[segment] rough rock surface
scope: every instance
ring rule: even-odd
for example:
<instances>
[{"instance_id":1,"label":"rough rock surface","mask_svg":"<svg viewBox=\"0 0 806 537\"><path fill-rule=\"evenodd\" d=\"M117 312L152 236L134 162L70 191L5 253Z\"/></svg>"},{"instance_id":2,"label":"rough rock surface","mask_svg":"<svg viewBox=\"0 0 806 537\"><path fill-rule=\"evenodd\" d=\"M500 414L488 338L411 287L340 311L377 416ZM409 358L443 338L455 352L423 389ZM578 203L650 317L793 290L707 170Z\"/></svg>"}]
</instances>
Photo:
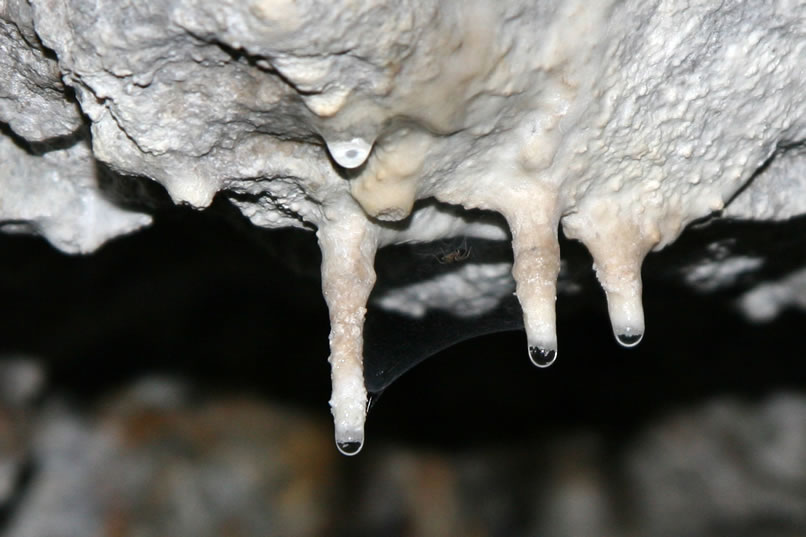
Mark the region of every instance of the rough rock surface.
<instances>
[{"instance_id":1,"label":"rough rock surface","mask_svg":"<svg viewBox=\"0 0 806 537\"><path fill-rule=\"evenodd\" d=\"M30 4L25 0L4 0L0 6L0 71L3 75L3 83L0 87L0 122L8 124L13 131L30 141L40 141L70 135L84 124L74 99L68 97L57 62L51 51L43 47L34 29Z\"/></svg>"},{"instance_id":2,"label":"rough rock surface","mask_svg":"<svg viewBox=\"0 0 806 537\"><path fill-rule=\"evenodd\" d=\"M770 220L790 219L803 213L804 142L806 138L806 3L796 0L710 1L486 1L324 2L174 0L156 3L110 0L7 0L0 2L0 120L6 124L2 140L0 217L8 230L39 232L64 252L89 252L107 239L147 224L149 216L115 202L115 188L129 175L160 182L175 202L206 208L221 191L257 226L315 228L322 253L322 286L331 321L332 408L339 447L349 454L361 449L367 402L362 363L364 315L375 282L374 257L380 246L457 237L513 242L512 282L501 265L469 262L457 273L380 297L380 305L412 315L440 306L454 313L491 310L516 290L532 362L544 368L557 358L555 311L558 275L563 276L557 231L586 245L606 296L614 334L625 347L637 344L644 332L641 265L646 254L672 243L690 222L710 216ZM697 282L731 277L754 268L727 253L717 260L725 269L707 269ZM472 247L443 253L447 263L473 256ZM751 295L742 304L776 303L772 293ZM98 162L112 179L103 189ZM800 277L779 284L799 288Z\"/></svg>"},{"instance_id":3,"label":"rough rock surface","mask_svg":"<svg viewBox=\"0 0 806 537\"><path fill-rule=\"evenodd\" d=\"M93 251L111 238L128 233L149 224L151 220L150 216L120 207L108 199L99 187L98 175L102 173L97 166L86 139L79 138L63 149L52 149L40 155L32 154L13 137L3 136L0 140L0 159L3 163L4 172L0 177L0 187L3 193L0 199L0 212L3 216L2 229L7 232L31 232L43 235L57 248L67 253L85 253Z\"/></svg>"}]
</instances>

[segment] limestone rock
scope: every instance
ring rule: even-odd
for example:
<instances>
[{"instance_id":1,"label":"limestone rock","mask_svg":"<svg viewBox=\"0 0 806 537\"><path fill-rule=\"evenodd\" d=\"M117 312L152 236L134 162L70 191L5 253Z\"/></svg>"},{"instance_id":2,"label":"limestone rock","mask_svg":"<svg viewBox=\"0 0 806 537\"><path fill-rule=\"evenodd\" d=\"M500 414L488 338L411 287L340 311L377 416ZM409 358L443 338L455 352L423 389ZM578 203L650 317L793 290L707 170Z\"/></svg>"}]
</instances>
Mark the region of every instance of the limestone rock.
<instances>
[{"instance_id":1,"label":"limestone rock","mask_svg":"<svg viewBox=\"0 0 806 537\"><path fill-rule=\"evenodd\" d=\"M43 236L60 250L71 253L87 253L96 249L109 239L128 233L149 224L152 217L115 205L100 188L98 177L101 173L86 140L81 138L69 141L69 147L50 150L41 155L31 154L30 150L12 137L3 135L0 139L0 161L4 162L0 175L0 212L3 220L0 226L5 232L32 232Z\"/></svg>"},{"instance_id":2,"label":"limestone rock","mask_svg":"<svg viewBox=\"0 0 806 537\"><path fill-rule=\"evenodd\" d=\"M0 87L0 122L5 123L18 135L30 141L39 141L71 134L83 124L78 106L61 81L61 73L52 52L44 48L33 28L31 5L25 0L3 0L0 4L0 76L2 80Z\"/></svg>"}]
</instances>

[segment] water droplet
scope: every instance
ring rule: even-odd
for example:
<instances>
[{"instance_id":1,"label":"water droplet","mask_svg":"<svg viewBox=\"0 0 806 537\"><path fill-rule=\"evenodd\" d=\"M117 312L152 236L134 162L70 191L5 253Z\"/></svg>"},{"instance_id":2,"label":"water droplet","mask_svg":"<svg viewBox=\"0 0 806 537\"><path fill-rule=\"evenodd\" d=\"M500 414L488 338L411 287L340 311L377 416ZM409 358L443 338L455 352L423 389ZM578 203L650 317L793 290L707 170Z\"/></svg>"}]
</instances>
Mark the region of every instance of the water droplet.
<instances>
[{"instance_id":1,"label":"water droplet","mask_svg":"<svg viewBox=\"0 0 806 537\"><path fill-rule=\"evenodd\" d=\"M339 166L349 169L354 169L364 164L368 157L373 145L361 138L354 138L349 141L326 141L329 153Z\"/></svg>"},{"instance_id":2,"label":"water droplet","mask_svg":"<svg viewBox=\"0 0 806 537\"><path fill-rule=\"evenodd\" d=\"M557 357L557 351L553 349L544 349L537 346L529 346L528 350L530 359L534 365L540 368L545 368L553 364Z\"/></svg>"},{"instance_id":3,"label":"water droplet","mask_svg":"<svg viewBox=\"0 0 806 537\"><path fill-rule=\"evenodd\" d=\"M352 442L337 442L337 448L343 455L350 456L356 455L363 447L363 442Z\"/></svg>"},{"instance_id":4,"label":"water droplet","mask_svg":"<svg viewBox=\"0 0 806 537\"><path fill-rule=\"evenodd\" d=\"M635 334L625 333L617 334L616 337L617 341L623 346L628 348L633 347L639 344L643 337L643 333Z\"/></svg>"}]
</instances>

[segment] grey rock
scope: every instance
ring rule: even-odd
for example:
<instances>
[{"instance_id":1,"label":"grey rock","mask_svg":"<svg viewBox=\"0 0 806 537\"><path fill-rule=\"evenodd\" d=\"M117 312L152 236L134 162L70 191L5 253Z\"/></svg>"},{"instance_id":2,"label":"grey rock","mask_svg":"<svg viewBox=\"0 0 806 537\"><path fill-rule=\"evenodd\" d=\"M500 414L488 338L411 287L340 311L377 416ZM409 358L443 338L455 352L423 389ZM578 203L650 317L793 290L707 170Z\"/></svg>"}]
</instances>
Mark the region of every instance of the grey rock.
<instances>
[{"instance_id":1,"label":"grey rock","mask_svg":"<svg viewBox=\"0 0 806 537\"><path fill-rule=\"evenodd\" d=\"M16 134L30 141L39 141L71 134L81 126L83 121L78 107L61 80L61 72L52 52L43 47L33 27L31 7L26 0L3 0L0 5L0 122L7 123Z\"/></svg>"},{"instance_id":2,"label":"grey rock","mask_svg":"<svg viewBox=\"0 0 806 537\"><path fill-rule=\"evenodd\" d=\"M83 409L53 397L30 419L35 470L4 534L10 537L96 535L190 536L235 535L403 535L412 532L425 537L449 534L498 535L645 535L650 536L799 535L806 526L804 484L806 477L806 403L801 395L779 393L752 403L724 397L677 411L636 432L633 441L614 450L599 431L585 430L518 444L475 446L468 450L439 450L383 441L361 459L344 459L329 448L327 424L311 415L237 395L193 396L189 384L164 377L144 378Z\"/></svg>"},{"instance_id":3,"label":"grey rock","mask_svg":"<svg viewBox=\"0 0 806 537\"><path fill-rule=\"evenodd\" d=\"M101 190L98 181L99 169L86 140L81 138L72 141L69 147L51 150L39 155L31 153L30 149L10 136L1 136L0 141L0 159L3 163L0 173L0 216L2 229L7 232L23 232L40 234L62 251L73 253L85 253L93 251L111 238L131 232L150 223L150 216L120 207L108 199L111 194Z\"/></svg>"},{"instance_id":4,"label":"grey rock","mask_svg":"<svg viewBox=\"0 0 806 537\"><path fill-rule=\"evenodd\" d=\"M656 426L640 440L629 458L629 470L634 487L635 509L640 515L641 523L653 535L799 535L806 526L806 434L806 406L801 396L781 394L759 404L749 404L728 400L714 401L698 409L680 413Z\"/></svg>"}]
</instances>

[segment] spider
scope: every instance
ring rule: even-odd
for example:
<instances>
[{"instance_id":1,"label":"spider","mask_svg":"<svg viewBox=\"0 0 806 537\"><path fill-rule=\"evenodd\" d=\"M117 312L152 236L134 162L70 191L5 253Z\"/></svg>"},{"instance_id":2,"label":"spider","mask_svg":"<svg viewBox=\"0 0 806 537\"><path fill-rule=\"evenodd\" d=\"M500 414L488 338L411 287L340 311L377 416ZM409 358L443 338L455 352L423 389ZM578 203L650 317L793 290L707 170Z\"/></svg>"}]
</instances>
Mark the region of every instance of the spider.
<instances>
[{"instance_id":1,"label":"spider","mask_svg":"<svg viewBox=\"0 0 806 537\"><path fill-rule=\"evenodd\" d=\"M454 250L441 254L437 256L437 261L441 264L449 264L461 262L469 258L471 254L471 247L461 247Z\"/></svg>"}]
</instances>

